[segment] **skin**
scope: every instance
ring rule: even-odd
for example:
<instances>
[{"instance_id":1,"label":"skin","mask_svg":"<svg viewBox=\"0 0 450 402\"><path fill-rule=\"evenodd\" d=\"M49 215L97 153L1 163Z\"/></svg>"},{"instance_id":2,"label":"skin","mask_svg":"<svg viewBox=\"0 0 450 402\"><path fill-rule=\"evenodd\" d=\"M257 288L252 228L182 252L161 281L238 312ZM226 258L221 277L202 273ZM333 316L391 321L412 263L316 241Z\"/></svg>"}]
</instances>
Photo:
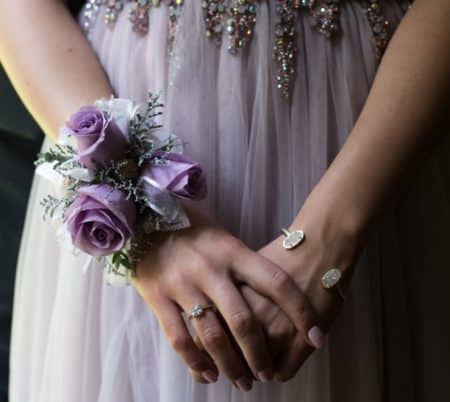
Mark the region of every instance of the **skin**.
<instances>
[{"instance_id":1,"label":"skin","mask_svg":"<svg viewBox=\"0 0 450 402\"><path fill-rule=\"evenodd\" d=\"M210 382L216 382L219 370L238 388L245 391L250 389L254 377L267 382L273 375L273 366L266 335L251 306L241 293L238 284L243 283L266 297L282 309L306 342L311 343L305 335L316 319L307 299L302 294L289 276L275 264L261 254L251 250L239 240L191 208L190 215L192 226L187 229L169 233L159 233L153 236L152 250L138 266L134 285L157 316L164 332L174 348L199 380ZM198 343L204 346L205 352L195 344L181 315L182 311L189 311L194 304L207 305L213 302L220 312L222 319L209 309L204 316L191 320L198 338Z\"/></svg>"},{"instance_id":2,"label":"skin","mask_svg":"<svg viewBox=\"0 0 450 402\"><path fill-rule=\"evenodd\" d=\"M155 252L139 266L135 286L158 317L164 330L196 379L203 382L214 382L220 369L239 389L248 390L253 376L261 379L260 371L266 371L282 381L292 378L313 349L309 330L316 325L326 331L339 311L341 303L335 292L326 291L320 285L320 276L332 266L337 266L344 271L343 286L348 286L356 260L367 239L372 223L402 177L420 160L427 145L437 140L429 134L437 131L449 97L450 63L450 3L446 0L416 0L398 27L385 54L364 107L346 142L291 224L291 229L301 228L308 234L304 244L288 253L280 247L281 236L255 253L213 223L193 211L194 228L157 237ZM20 95L45 131L54 138L58 128L77 107L111 93L107 80L91 49L60 1L17 0L2 8L0 15L0 58ZM225 319L224 323L218 314L209 311L201 318L192 322L199 337L192 341L179 317L181 310L189 310L192 305L216 297L218 291L222 300L214 300ZM288 287L302 302L296 313L266 287L267 269L276 277L276 294ZM271 356L260 355L254 346L269 342ZM293 290L289 276L307 298ZM47 71L48 74L33 75L35 71ZM214 252L209 255L204 250L210 250L214 243ZM177 256L176 260L167 258L171 253ZM235 292L239 288L243 299ZM183 271L173 267L182 265ZM280 274L280 266L287 275ZM221 353L222 346L228 353Z\"/></svg>"}]
</instances>

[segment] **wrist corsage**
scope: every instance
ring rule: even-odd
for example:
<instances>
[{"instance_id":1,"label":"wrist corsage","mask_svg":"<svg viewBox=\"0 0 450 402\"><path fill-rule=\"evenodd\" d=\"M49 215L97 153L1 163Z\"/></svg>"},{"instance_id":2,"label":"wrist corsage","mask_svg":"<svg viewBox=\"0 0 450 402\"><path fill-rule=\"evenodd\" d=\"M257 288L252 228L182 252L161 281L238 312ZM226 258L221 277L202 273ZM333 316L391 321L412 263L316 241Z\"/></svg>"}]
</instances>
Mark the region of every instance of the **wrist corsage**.
<instances>
[{"instance_id":1,"label":"wrist corsage","mask_svg":"<svg viewBox=\"0 0 450 402\"><path fill-rule=\"evenodd\" d=\"M58 227L58 237L69 241L76 249L102 261L106 271L108 282L112 284L128 284L139 258L150 249L149 234L155 231L171 231L188 227L190 223L181 203L182 199L202 199L206 194L206 183L204 174L199 164L183 155L182 141L157 123L163 106L156 95L149 93L147 104L137 105L126 99L114 98L97 100L93 105L81 107L69 120L61 130L57 145L46 152L40 153L36 162L38 174L50 180L55 186L55 194L49 194L42 201L45 213Z\"/></svg>"}]
</instances>

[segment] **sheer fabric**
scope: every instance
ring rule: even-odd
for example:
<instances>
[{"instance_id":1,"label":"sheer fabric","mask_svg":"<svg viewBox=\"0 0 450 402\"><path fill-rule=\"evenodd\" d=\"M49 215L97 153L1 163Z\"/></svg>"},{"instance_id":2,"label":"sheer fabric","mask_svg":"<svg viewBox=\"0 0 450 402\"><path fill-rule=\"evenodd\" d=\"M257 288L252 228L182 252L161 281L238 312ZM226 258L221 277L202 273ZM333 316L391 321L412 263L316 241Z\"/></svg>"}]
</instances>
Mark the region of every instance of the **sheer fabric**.
<instances>
[{"instance_id":1,"label":"sheer fabric","mask_svg":"<svg viewBox=\"0 0 450 402\"><path fill-rule=\"evenodd\" d=\"M84 260L57 245L53 228L43 221L39 201L49 190L46 183L35 177L21 247L16 286L11 369L11 402L314 402L441 401L446 392L450 360L450 324L440 316L450 305L446 288L450 278L448 264L450 209L449 204L450 144L446 138L417 170L417 174L400 189L398 199L384 211L356 269L348 300L328 338L327 346L313 355L293 380L283 384L257 384L249 394L236 391L223 378L215 385L200 385L192 381L186 368L168 344L152 312L144 304L133 288L113 288L104 284L100 267L90 266L83 275ZM230 56L224 46L217 48L205 36L200 1L187 1L178 24L171 62L167 57L167 7L151 8L149 34L143 37L131 31L124 11L113 29L106 28L100 15L91 32L92 43L117 95L144 102L148 90L161 92L165 107L164 123L187 142L186 153L202 163L208 175L209 196L204 202L205 210L254 249L276 237L280 227L289 224L346 139L367 97L377 66L368 24L357 2L343 2L340 19L342 34L332 42L316 32L304 18L297 18L297 76L290 105L277 92L271 57L275 12L273 2L261 2L252 44L239 56ZM384 5L394 27L401 20L404 11L395 0Z\"/></svg>"}]
</instances>

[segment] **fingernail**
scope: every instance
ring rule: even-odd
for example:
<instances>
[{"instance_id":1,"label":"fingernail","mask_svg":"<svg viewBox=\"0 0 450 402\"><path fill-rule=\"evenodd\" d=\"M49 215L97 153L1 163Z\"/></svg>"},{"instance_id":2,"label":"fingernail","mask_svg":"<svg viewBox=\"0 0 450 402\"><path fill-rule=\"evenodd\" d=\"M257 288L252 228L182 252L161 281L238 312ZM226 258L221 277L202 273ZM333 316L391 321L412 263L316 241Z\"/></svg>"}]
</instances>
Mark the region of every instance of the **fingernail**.
<instances>
[{"instance_id":1,"label":"fingernail","mask_svg":"<svg viewBox=\"0 0 450 402\"><path fill-rule=\"evenodd\" d=\"M261 382L266 383L264 382L269 382L273 377L273 373L271 369L266 369L258 372L258 377Z\"/></svg>"},{"instance_id":2,"label":"fingernail","mask_svg":"<svg viewBox=\"0 0 450 402\"><path fill-rule=\"evenodd\" d=\"M246 392L252 389L252 381L249 379L245 377L241 377L240 379L236 380L236 386L242 391Z\"/></svg>"},{"instance_id":3,"label":"fingernail","mask_svg":"<svg viewBox=\"0 0 450 402\"><path fill-rule=\"evenodd\" d=\"M322 331L318 326L314 326L309 330L307 335L310 341L317 349L322 347L324 342L324 337L325 337Z\"/></svg>"},{"instance_id":4,"label":"fingernail","mask_svg":"<svg viewBox=\"0 0 450 402\"><path fill-rule=\"evenodd\" d=\"M210 370L205 370L207 371L202 372L202 377L207 381L210 383L213 383L217 381L218 377L218 376L214 371Z\"/></svg>"}]
</instances>

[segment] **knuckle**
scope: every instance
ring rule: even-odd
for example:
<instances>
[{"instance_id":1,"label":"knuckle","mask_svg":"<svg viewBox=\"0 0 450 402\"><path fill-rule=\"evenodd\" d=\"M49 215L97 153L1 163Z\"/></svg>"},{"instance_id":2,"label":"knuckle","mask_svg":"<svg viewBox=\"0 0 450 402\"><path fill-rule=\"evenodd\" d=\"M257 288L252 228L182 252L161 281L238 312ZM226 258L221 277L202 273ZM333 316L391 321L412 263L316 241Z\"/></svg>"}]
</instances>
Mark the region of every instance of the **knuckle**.
<instances>
[{"instance_id":1,"label":"knuckle","mask_svg":"<svg viewBox=\"0 0 450 402\"><path fill-rule=\"evenodd\" d=\"M179 289L184 287L186 283L185 273L181 271L183 270L175 269L177 270L172 270L168 275L166 279L167 279L167 286L175 289Z\"/></svg>"},{"instance_id":2,"label":"knuckle","mask_svg":"<svg viewBox=\"0 0 450 402\"><path fill-rule=\"evenodd\" d=\"M299 303L297 304L296 309L297 316L300 324L303 329L305 329L309 328L310 324L312 321L312 313L306 301L304 299Z\"/></svg>"},{"instance_id":3,"label":"knuckle","mask_svg":"<svg viewBox=\"0 0 450 402\"><path fill-rule=\"evenodd\" d=\"M291 281L290 277L285 272L278 268L273 271L271 280L272 278L273 285L276 291L281 292L285 292L290 289Z\"/></svg>"},{"instance_id":4,"label":"knuckle","mask_svg":"<svg viewBox=\"0 0 450 402\"><path fill-rule=\"evenodd\" d=\"M191 278L195 278L197 281L202 282L209 281L219 273L221 272L221 268L219 264L215 261L214 261L212 257L205 255L200 252L196 252L193 258L189 260L189 264L190 268Z\"/></svg>"},{"instance_id":5,"label":"knuckle","mask_svg":"<svg viewBox=\"0 0 450 402\"><path fill-rule=\"evenodd\" d=\"M242 338L248 336L254 329L255 321L252 315L249 311L243 311L239 311L234 313L230 316L230 325L233 330L238 336Z\"/></svg>"},{"instance_id":6,"label":"knuckle","mask_svg":"<svg viewBox=\"0 0 450 402\"><path fill-rule=\"evenodd\" d=\"M174 349L179 353L182 354L190 350L192 345L192 342L190 337L186 335L174 334L170 336L169 335L169 340Z\"/></svg>"},{"instance_id":7,"label":"knuckle","mask_svg":"<svg viewBox=\"0 0 450 402\"><path fill-rule=\"evenodd\" d=\"M196 252L193 258L191 259L193 268L196 271L203 272L210 269L212 265L210 259L206 256L200 252Z\"/></svg>"},{"instance_id":8,"label":"knuckle","mask_svg":"<svg viewBox=\"0 0 450 402\"><path fill-rule=\"evenodd\" d=\"M232 262L236 262L243 256L243 252L246 248L246 247L243 242L239 239L233 236L230 235L223 238L223 249L225 253Z\"/></svg>"},{"instance_id":9,"label":"knuckle","mask_svg":"<svg viewBox=\"0 0 450 402\"><path fill-rule=\"evenodd\" d=\"M282 325L273 325L266 329L267 336L270 340L272 344L279 344L284 346L291 341L295 334L295 328L290 322L285 325L281 326Z\"/></svg>"},{"instance_id":10,"label":"knuckle","mask_svg":"<svg viewBox=\"0 0 450 402\"><path fill-rule=\"evenodd\" d=\"M225 334L223 330L216 326L211 326L203 329L202 340L203 344L207 350L215 350L220 349L224 345L225 339Z\"/></svg>"},{"instance_id":11,"label":"knuckle","mask_svg":"<svg viewBox=\"0 0 450 402\"><path fill-rule=\"evenodd\" d=\"M224 238L224 243L228 251L232 251L241 250L244 246L242 241L236 237L229 235L225 237Z\"/></svg>"}]
</instances>

